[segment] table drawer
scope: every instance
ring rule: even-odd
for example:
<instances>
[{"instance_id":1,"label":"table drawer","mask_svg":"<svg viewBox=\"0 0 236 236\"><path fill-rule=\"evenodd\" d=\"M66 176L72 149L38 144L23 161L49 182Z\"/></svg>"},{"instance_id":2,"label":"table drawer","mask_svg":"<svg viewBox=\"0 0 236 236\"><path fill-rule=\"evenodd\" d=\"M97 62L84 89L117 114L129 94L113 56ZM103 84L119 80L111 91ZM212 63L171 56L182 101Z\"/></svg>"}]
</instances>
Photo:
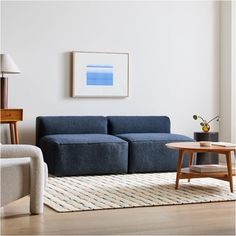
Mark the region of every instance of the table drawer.
<instances>
[{"instance_id":1,"label":"table drawer","mask_svg":"<svg viewBox=\"0 0 236 236\"><path fill-rule=\"evenodd\" d=\"M2 123L12 121L22 121L23 119L23 110L21 109L1 109L1 121Z\"/></svg>"}]
</instances>

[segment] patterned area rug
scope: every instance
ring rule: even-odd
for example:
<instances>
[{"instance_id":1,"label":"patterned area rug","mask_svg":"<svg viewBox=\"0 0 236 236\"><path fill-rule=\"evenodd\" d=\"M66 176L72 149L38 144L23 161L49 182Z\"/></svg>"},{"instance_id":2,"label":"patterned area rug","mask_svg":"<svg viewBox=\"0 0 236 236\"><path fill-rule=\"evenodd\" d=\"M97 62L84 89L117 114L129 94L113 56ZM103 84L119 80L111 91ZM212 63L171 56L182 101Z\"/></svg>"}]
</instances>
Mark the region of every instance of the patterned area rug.
<instances>
[{"instance_id":1,"label":"patterned area rug","mask_svg":"<svg viewBox=\"0 0 236 236\"><path fill-rule=\"evenodd\" d=\"M229 183L224 181L210 178L196 179L191 179L190 183L186 180L180 180L179 190L175 190L175 181L176 173L155 173L151 174L141 174L119 175L88 176L72 177L50 177L46 189L44 198L45 204L59 212L66 212L104 209L127 208L134 207L157 206L185 204L224 201L231 201L236 200L236 193L231 193L229 187Z\"/></svg>"}]
</instances>

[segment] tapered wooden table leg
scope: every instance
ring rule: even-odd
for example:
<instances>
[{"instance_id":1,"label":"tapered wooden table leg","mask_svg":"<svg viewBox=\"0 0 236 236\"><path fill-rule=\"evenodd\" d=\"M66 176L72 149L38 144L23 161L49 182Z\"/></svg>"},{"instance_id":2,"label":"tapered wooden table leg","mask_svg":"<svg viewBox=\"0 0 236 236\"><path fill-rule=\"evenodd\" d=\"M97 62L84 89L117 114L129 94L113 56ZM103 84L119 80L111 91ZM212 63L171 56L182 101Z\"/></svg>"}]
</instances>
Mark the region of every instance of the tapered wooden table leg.
<instances>
[{"instance_id":1,"label":"tapered wooden table leg","mask_svg":"<svg viewBox=\"0 0 236 236\"><path fill-rule=\"evenodd\" d=\"M191 165L192 165L194 156L194 152L189 152L189 169ZM188 182L190 182L190 178L189 177Z\"/></svg>"},{"instance_id":2,"label":"tapered wooden table leg","mask_svg":"<svg viewBox=\"0 0 236 236\"><path fill-rule=\"evenodd\" d=\"M14 128L15 142L15 144L19 144L19 138L17 126L17 123L16 122L13 124Z\"/></svg>"},{"instance_id":3,"label":"tapered wooden table leg","mask_svg":"<svg viewBox=\"0 0 236 236\"><path fill-rule=\"evenodd\" d=\"M10 135L12 145L13 144L15 144L15 140L14 127L13 123L11 123L13 122L9 123L10 131Z\"/></svg>"},{"instance_id":4,"label":"tapered wooden table leg","mask_svg":"<svg viewBox=\"0 0 236 236\"><path fill-rule=\"evenodd\" d=\"M231 156L231 152L227 152L226 155L227 166L228 172L228 180L230 184L230 189L233 194L233 184L232 169Z\"/></svg>"},{"instance_id":5,"label":"tapered wooden table leg","mask_svg":"<svg viewBox=\"0 0 236 236\"><path fill-rule=\"evenodd\" d=\"M178 189L179 185L179 180L181 175L181 171L182 165L184 154L184 150L180 149L179 152L178 160L177 169L176 180L176 184L175 189Z\"/></svg>"},{"instance_id":6,"label":"tapered wooden table leg","mask_svg":"<svg viewBox=\"0 0 236 236\"><path fill-rule=\"evenodd\" d=\"M11 122L9 123L10 131L11 143L14 144L19 144L19 139L17 126L17 122Z\"/></svg>"}]
</instances>

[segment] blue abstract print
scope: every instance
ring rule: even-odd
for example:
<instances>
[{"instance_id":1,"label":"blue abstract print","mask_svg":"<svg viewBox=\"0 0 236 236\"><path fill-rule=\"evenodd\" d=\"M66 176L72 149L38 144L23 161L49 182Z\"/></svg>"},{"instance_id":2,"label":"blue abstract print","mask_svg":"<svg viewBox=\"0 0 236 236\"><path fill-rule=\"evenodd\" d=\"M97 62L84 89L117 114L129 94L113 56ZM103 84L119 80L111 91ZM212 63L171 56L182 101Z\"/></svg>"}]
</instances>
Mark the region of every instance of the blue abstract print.
<instances>
[{"instance_id":1,"label":"blue abstract print","mask_svg":"<svg viewBox=\"0 0 236 236\"><path fill-rule=\"evenodd\" d=\"M111 65L87 65L86 68L86 74L87 78L86 83L88 86L113 86L113 66Z\"/></svg>"}]
</instances>

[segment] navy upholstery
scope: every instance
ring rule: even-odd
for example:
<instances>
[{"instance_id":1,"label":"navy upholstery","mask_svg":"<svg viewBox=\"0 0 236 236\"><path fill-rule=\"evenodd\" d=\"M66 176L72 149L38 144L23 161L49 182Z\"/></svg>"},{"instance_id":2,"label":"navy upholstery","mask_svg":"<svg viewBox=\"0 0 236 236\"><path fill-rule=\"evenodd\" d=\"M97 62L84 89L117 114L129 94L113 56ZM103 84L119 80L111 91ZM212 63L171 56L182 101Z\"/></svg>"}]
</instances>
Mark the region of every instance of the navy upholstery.
<instances>
[{"instance_id":1,"label":"navy upholstery","mask_svg":"<svg viewBox=\"0 0 236 236\"><path fill-rule=\"evenodd\" d=\"M114 136L103 134L60 134L58 135L49 135L45 136L40 140L39 145L43 152L45 161L48 165L49 173L59 176L82 175L105 174L110 174L127 173L128 167L128 143L120 138Z\"/></svg>"},{"instance_id":2,"label":"navy upholstery","mask_svg":"<svg viewBox=\"0 0 236 236\"><path fill-rule=\"evenodd\" d=\"M182 135L166 133L131 133L127 134L122 134L116 135L119 137L129 142L129 162L128 167L129 165L128 173L149 172L176 171L177 168L178 152L172 149L168 149L165 145L166 143L175 142L194 141L190 138ZM189 158L185 157L183 162L183 166L187 167L188 163L188 159Z\"/></svg>"},{"instance_id":3,"label":"navy upholstery","mask_svg":"<svg viewBox=\"0 0 236 236\"><path fill-rule=\"evenodd\" d=\"M131 133L170 133L170 120L168 117L164 116L109 116L108 119L108 133L114 135L118 134Z\"/></svg>"},{"instance_id":4,"label":"navy upholstery","mask_svg":"<svg viewBox=\"0 0 236 236\"><path fill-rule=\"evenodd\" d=\"M42 117L37 117L36 122L36 143L38 146L38 142L40 138L47 135L56 134L107 134L107 120L105 117L101 116L44 116L46 117L40 116Z\"/></svg>"},{"instance_id":5,"label":"navy upholstery","mask_svg":"<svg viewBox=\"0 0 236 236\"><path fill-rule=\"evenodd\" d=\"M178 155L177 151L168 148L164 145L169 142L186 141L193 141L192 139L185 136L170 133L170 119L165 116L111 116L107 117L99 116L50 116L46 117L38 117L36 121L36 144L42 149L45 161L48 165L49 173L59 176L82 175L107 174L150 172L175 171L177 166L177 159ZM183 164L187 166L187 157Z\"/></svg>"}]
</instances>

